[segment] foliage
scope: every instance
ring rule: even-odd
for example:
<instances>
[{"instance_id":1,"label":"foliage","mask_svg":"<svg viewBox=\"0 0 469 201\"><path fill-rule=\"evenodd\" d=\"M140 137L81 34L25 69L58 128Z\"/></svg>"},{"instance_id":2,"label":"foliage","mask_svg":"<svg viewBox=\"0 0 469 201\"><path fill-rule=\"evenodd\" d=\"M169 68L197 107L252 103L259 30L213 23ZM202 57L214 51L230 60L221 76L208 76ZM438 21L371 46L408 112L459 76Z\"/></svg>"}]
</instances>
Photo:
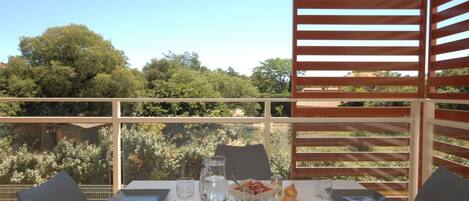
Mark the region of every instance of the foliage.
<instances>
[{"instance_id":1,"label":"foliage","mask_svg":"<svg viewBox=\"0 0 469 201\"><path fill-rule=\"evenodd\" d=\"M290 91L290 86L291 64L291 60L287 59L276 58L274 59L268 59L261 63L261 65L254 68L251 78L254 85L258 87L259 91L262 93L275 94L279 94L286 93Z\"/></svg>"},{"instance_id":2,"label":"foliage","mask_svg":"<svg viewBox=\"0 0 469 201\"><path fill-rule=\"evenodd\" d=\"M36 183L44 181L43 180L40 175L40 170L37 168L41 160L40 160L33 155L29 153L26 146L21 146L18 150L14 151L11 149L4 149L7 155L1 162L0 166L2 170L0 172L0 183L6 183L31 184ZM3 147L5 142L3 142Z\"/></svg>"},{"instance_id":3,"label":"foliage","mask_svg":"<svg viewBox=\"0 0 469 201\"><path fill-rule=\"evenodd\" d=\"M86 142L81 142L64 139L58 142L57 146L53 150L45 152L38 152L29 148L24 144L16 150L11 149L11 141L6 138L0 141L0 146L2 153L0 156L2 158L0 174L0 183L31 184L41 183L57 173L59 170L66 170L78 183L99 184L110 183L111 174L110 170L111 166L110 144L110 140L105 129L99 132L101 144L97 145Z\"/></svg>"},{"instance_id":4,"label":"foliage","mask_svg":"<svg viewBox=\"0 0 469 201\"><path fill-rule=\"evenodd\" d=\"M172 173L172 171L168 171L174 166L174 160L171 160L172 150L171 145L167 144L163 137L160 129L140 129L137 127L132 127L130 128L124 128L122 133L123 155L124 160L123 169L125 170L124 183L132 181L130 180L151 178L158 179L163 179L169 177Z\"/></svg>"},{"instance_id":5,"label":"foliage","mask_svg":"<svg viewBox=\"0 0 469 201\"><path fill-rule=\"evenodd\" d=\"M400 93L415 92L416 88L412 86L353 86L346 86L341 88L344 92L361 93L368 93L372 92L379 93ZM410 103L405 102L391 101L393 102L385 101L367 101L363 102L344 102L339 106L356 106L375 107L398 106L406 106ZM364 73L369 73L376 77L402 77L401 73L389 71L352 71L348 76L352 76L355 74Z\"/></svg>"},{"instance_id":6,"label":"foliage","mask_svg":"<svg viewBox=\"0 0 469 201\"><path fill-rule=\"evenodd\" d=\"M468 75L469 73L469 68L464 68L460 69L447 69L437 73L436 77L457 76ZM458 87L450 86L443 86L445 87L440 87L436 90L440 93L469 93L469 87L465 86ZM446 109L467 110L469 110L469 105L458 104L438 103L437 105L439 108Z\"/></svg>"},{"instance_id":7,"label":"foliage","mask_svg":"<svg viewBox=\"0 0 469 201\"><path fill-rule=\"evenodd\" d=\"M291 167L291 145L287 143L282 143L281 138L281 136L285 133L273 132L271 136L271 150L272 152L270 158L270 164L272 172L275 175L282 175L283 179L287 179L290 177Z\"/></svg>"},{"instance_id":8,"label":"foliage","mask_svg":"<svg viewBox=\"0 0 469 201\"><path fill-rule=\"evenodd\" d=\"M145 85L143 77L139 72L129 69L123 52L114 48L110 41L106 40L101 36L82 25L71 24L66 26L49 28L41 36L21 38L19 48L21 52L21 56L10 57L5 69L0 74L0 90L5 92L7 96L23 97L137 97ZM21 113L39 115L73 115L90 112L96 114L104 114L107 108L99 109L92 104L81 106L66 104L55 106L48 104L40 104L26 103Z\"/></svg>"}]
</instances>

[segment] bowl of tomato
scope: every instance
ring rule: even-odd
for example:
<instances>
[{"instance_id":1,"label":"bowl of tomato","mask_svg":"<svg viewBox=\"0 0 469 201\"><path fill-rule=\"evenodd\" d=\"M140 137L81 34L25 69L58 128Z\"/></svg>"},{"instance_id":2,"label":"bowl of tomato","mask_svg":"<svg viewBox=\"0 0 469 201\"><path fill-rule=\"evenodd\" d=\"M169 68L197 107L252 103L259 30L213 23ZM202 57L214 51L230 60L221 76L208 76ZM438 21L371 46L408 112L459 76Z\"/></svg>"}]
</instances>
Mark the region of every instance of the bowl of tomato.
<instances>
[{"instance_id":1,"label":"bowl of tomato","mask_svg":"<svg viewBox=\"0 0 469 201\"><path fill-rule=\"evenodd\" d=\"M229 190L231 194L232 195L236 198L240 200L245 200L256 201L265 200L270 197L274 195L277 190L275 186L269 183L251 179L248 179L238 183L242 186L241 187L234 183L229 186Z\"/></svg>"}]
</instances>

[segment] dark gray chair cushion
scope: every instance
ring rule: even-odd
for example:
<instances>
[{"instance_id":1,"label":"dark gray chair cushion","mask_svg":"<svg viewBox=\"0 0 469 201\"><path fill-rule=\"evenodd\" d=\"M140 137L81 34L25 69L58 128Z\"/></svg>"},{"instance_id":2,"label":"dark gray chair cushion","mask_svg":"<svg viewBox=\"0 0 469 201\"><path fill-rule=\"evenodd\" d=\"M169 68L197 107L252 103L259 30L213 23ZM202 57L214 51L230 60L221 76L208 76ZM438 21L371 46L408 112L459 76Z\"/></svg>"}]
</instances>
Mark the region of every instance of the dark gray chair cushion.
<instances>
[{"instance_id":1,"label":"dark gray chair cushion","mask_svg":"<svg viewBox=\"0 0 469 201\"><path fill-rule=\"evenodd\" d=\"M422 188L418 193L416 197L415 201L465 201L469 200L469 180L457 175L443 167L439 167L429 178L424 184Z\"/></svg>"},{"instance_id":2,"label":"dark gray chair cushion","mask_svg":"<svg viewBox=\"0 0 469 201\"><path fill-rule=\"evenodd\" d=\"M270 169L269 160L263 145L250 145L242 147L229 146L225 145L218 145L215 152L215 156L216 155L226 156L226 176L228 179L232 179L232 175L235 175L236 179L241 180L250 178L252 179L265 180L269 180L272 174Z\"/></svg>"},{"instance_id":3,"label":"dark gray chair cushion","mask_svg":"<svg viewBox=\"0 0 469 201\"><path fill-rule=\"evenodd\" d=\"M75 182L65 171L61 171L56 175L48 181L38 186L25 190L18 192L17 195L18 201L87 201L86 197L79 187Z\"/></svg>"}]
</instances>

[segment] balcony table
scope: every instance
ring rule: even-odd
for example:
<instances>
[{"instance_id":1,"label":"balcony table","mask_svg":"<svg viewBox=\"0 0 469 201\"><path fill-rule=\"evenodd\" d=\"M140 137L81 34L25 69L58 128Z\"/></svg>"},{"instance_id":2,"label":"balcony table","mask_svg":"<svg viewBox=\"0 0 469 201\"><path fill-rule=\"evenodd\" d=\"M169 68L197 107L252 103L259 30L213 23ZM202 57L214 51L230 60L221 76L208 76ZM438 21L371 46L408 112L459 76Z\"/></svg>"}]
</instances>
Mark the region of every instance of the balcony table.
<instances>
[{"instance_id":1,"label":"balcony table","mask_svg":"<svg viewBox=\"0 0 469 201\"><path fill-rule=\"evenodd\" d=\"M159 181L161 180L136 180L129 183L124 189L170 189L170 192L167 198L167 201L177 201L178 199L176 193L176 180ZM314 195L315 189L314 191L316 181L312 180L296 180L292 182L294 183L298 191L298 195L297 197L298 201L313 201L320 200ZM333 180L333 189L366 189L355 181L342 180ZM200 198L198 190L198 181L195 181L194 195L188 200L193 201L200 201ZM292 181L288 180L282 182L284 188L290 185Z\"/></svg>"}]
</instances>

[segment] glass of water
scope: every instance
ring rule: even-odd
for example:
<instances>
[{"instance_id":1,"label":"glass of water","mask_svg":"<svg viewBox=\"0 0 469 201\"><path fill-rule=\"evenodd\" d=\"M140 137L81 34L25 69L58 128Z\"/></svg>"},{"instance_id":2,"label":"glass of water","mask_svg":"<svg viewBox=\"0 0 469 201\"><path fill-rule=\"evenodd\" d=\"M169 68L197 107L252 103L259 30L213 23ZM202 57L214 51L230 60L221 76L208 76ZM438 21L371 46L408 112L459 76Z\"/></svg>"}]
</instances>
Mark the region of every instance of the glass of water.
<instances>
[{"instance_id":1,"label":"glass of water","mask_svg":"<svg viewBox=\"0 0 469 201\"><path fill-rule=\"evenodd\" d=\"M194 193L194 179L189 177L184 177L177 179L177 184L176 188L177 196L178 198L187 201Z\"/></svg>"},{"instance_id":2,"label":"glass of water","mask_svg":"<svg viewBox=\"0 0 469 201\"><path fill-rule=\"evenodd\" d=\"M273 184L276 188L276 191L275 196L279 196L278 197L282 195L283 183L283 179L281 175L273 175L273 177L272 175L270 179L272 186Z\"/></svg>"},{"instance_id":3,"label":"glass of water","mask_svg":"<svg viewBox=\"0 0 469 201\"><path fill-rule=\"evenodd\" d=\"M332 201L333 182L333 180L329 178L325 177L318 177L320 178L315 178L315 187L316 193L319 198L324 201Z\"/></svg>"}]
</instances>

